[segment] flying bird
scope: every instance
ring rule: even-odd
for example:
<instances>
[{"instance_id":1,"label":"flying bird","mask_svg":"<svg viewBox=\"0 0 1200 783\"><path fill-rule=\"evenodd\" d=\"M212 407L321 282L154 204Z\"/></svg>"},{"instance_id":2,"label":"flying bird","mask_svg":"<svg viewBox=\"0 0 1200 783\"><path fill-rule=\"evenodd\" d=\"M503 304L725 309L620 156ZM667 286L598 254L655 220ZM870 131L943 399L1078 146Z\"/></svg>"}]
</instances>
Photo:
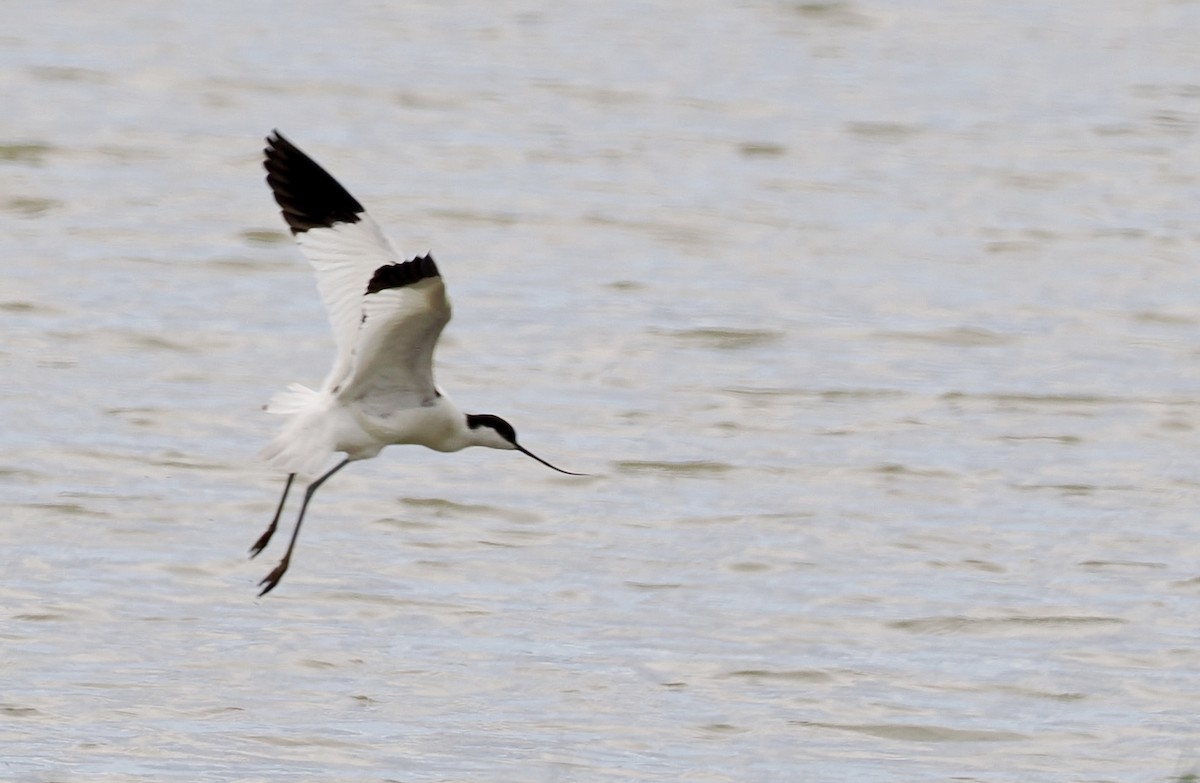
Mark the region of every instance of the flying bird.
<instances>
[{"instance_id":1,"label":"flying bird","mask_svg":"<svg viewBox=\"0 0 1200 783\"><path fill-rule=\"evenodd\" d=\"M260 582L260 598L276 587L287 570L308 504L319 486L351 462L372 458L390 444L413 444L448 453L474 446L518 451L563 474L584 475L560 469L521 446L511 424L492 414L464 414L435 384L432 364L436 343L452 314L442 277L431 253L405 260L358 201L327 172L276 130L266 139L265 158L266 180L296 241L316 272L318 290L329 316L338 352L334 364L319 391L294 383L271 399L265 410L288 417L281 430L262 453L270 465L288 474L272 523L250 549L252 559L265 549L275 532L296 475L319 476L307 486L287 549L279 564ZM333 454L346 454L334 467L318 475Z\"/></svg>"}]
</instances>

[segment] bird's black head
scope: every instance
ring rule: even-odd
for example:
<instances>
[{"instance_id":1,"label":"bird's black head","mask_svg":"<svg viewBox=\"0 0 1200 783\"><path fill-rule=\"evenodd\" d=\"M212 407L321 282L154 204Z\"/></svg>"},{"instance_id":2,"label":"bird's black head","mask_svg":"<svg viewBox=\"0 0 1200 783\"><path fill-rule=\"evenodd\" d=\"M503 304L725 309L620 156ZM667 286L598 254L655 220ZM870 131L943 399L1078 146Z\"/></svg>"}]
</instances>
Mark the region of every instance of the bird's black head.
<instances>
[{"instance_id":1,"label":"bird's black head","mask_svg":"<svg viewBox=\"0 0 1200 783\"><path fill-rule=\"evenodd\" d=\"M557 471L570 475L586 475L563 470L542 459L518 444L514 428L505 420L497 416L489 414L466 414L466 421L468 428L478 435L474 445L480 445L503 449L514 449Z\"/></svg>"},{"instance_id":2,"label":"bird's black head","mask_svg":"<svg viewBox=\"0 0 1200 783\"><path fill-rule=\"evenodd\" d=\"M468 429L477 430L481 428L489 428L497 433L501 438L514 446L517 446L515 429L505 420L497 416L489 414L466 414Z\"/></svg>"}]
</instances>

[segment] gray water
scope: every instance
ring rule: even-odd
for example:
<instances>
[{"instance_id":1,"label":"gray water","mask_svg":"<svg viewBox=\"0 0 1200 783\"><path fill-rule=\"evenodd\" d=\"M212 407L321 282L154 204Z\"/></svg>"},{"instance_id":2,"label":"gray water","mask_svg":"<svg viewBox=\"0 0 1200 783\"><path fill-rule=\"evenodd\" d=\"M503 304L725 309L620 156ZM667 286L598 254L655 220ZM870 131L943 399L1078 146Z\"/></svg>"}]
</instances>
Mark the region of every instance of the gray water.
<instances>
[{"instance_id":1,"label":"gray water","mask_svg":"<svg viewBox=\"0 0 1200 783\"><path fill-rule=\"evenodd\" d=\"M321 3L139 2L7 3L0 41L0 367L0 506L0 779L19 781L695 781L1168 781L1200 772L1200 453L1200 223L1200 2L907 2ZM267 599L254 596L284 542L250 562L245 552L269 520L283 482L255 456L278 423L259 407L288 382L320 383L333 347L311 277L262 184L261 138L276 126L333 171L411 253L435 252L457 309L438 356L439 383L467 410L505 415L531 450L589 479L560 476L519 455L479 449L448 455L397 447L341 473L317 493L289 575Z\"/></svg>"}]
</instances>

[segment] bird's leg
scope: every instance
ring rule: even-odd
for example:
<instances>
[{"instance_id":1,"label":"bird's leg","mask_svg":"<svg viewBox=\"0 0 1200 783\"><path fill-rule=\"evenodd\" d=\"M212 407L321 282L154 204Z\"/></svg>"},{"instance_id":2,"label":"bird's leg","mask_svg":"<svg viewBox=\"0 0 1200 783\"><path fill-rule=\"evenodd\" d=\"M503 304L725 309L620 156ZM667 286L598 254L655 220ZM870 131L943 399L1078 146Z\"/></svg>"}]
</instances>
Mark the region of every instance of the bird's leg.
<instances>
[{"instance_id":1,"label":"bird's leg","mask_svg":"<svg viewBox=\"0 0 1200 783\"><path fill-rule=\"evenodd\" d=\"M278 583L288 568L293 551L308 503L315 492L326 480L350 462L350 458L346 458L307 487L302 504L289 544L283 558L271 573L259 583L263 588L259 594L260 598L272 590Z\"/></svg>"},{"instance_id":2,"label":"bird's leg","mask_svg":"<svg viewBox=\"0 0 1200 783\"><path fill-rule=\"evenodd\" d=\"M250 549L250 555L251 559L257 556L268 544L276 530L285 502L296 474L292 472L288 477L283 492L273 519L267 529L260 537Z\"/></svg>"}]
</instances>

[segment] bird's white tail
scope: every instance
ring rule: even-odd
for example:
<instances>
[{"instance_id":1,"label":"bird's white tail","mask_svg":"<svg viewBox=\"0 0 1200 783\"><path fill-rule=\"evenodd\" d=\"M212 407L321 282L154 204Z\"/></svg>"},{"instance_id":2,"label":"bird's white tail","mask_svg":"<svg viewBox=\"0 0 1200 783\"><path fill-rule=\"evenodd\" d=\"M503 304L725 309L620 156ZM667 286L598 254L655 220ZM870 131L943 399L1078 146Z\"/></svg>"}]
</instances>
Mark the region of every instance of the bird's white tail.
<instances>
[{"instance_id":1,"label":"bird's white tail","mask_svg":"<svg viewBox=\"0 0 1200 783\"><path fill-rule=\"evenodd\" d=\"M312 476L321 469L335 449L334 437L327 418L323 415L324 407L321 394L300 384L293 383L285 390L274 395L266 407L268 413L291 416L276 436L261 452L262 458L278 470Z\"/></svg>"},{"instance_id":2,"label":"bird's white tail","mask_svg":"<svg viewBox=\"0 0 1200 783\"><path fill-rule=\"evenodd\" d=\"M298 383L290 383L286 390L274 394L265 409L268 413L280 415L291 415L315 407L320 393Z\"/></svg>"}]
</instances>

